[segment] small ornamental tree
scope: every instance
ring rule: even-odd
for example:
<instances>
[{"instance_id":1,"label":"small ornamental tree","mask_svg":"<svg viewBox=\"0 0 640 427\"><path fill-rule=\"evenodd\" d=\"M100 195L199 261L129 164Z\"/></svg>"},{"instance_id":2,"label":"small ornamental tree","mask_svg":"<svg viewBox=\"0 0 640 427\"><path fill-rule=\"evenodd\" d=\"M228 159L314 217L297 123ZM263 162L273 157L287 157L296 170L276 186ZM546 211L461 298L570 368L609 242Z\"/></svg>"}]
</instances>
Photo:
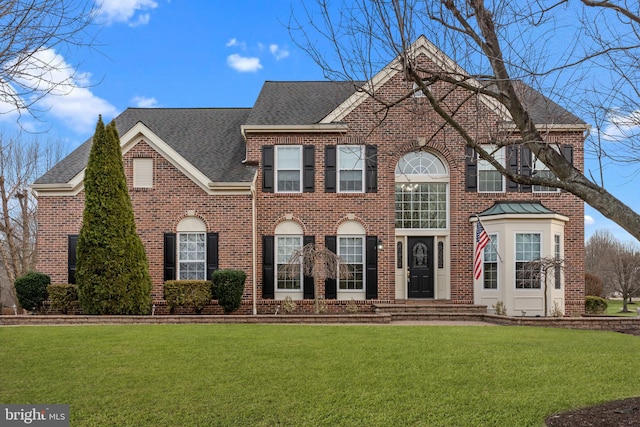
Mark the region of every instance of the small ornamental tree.
<instances>
[{"instance_id":1,"label":"small ornamental tree","mask_svg":"<svg viewBox=\"0 0 640 427\"><path fill-rule=\"evenodd\" d=\"M76 279L80 306L85 314L148 314L151 309L151 281L148 269L148 264L143 245L137 233L131 200L128 193L121 152L119 138L114 121L105 127L101 117L99 117L84 178L85 198L85 206L83 214L83 222L78 238Z\"/></svg>"}]
</instances>

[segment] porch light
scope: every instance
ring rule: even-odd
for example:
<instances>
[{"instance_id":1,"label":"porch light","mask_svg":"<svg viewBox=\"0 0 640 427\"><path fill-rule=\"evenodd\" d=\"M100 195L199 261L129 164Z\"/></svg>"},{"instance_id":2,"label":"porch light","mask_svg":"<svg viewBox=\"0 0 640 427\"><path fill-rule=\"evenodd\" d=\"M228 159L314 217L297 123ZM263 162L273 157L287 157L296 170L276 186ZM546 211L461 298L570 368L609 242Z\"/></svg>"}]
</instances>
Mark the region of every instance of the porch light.
<instances>
[{"instance_id":1,"label":"porch light","mask_svg":"<svg viewBox=\"0 0 640 427\"><path fill-rule=\"evenodd\" d=\"M377 250L383 250L384 246L383 247L383 243L381 239L378 239L377 242Z\"/></svg>"}]
</instances>

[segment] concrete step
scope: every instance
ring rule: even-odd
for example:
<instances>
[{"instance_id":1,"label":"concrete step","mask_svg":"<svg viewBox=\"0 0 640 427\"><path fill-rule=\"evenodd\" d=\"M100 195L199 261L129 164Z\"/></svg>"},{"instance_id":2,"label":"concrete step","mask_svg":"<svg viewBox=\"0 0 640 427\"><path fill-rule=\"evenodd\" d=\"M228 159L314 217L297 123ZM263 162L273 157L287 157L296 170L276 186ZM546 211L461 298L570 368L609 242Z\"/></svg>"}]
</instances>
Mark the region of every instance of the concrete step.
<instances>
[{"instance_id":1,"label":"concrete step","mask_svg":"<svg viewBox=\"0 0 640 427\"><path fill-rule=\"evenodd\" d=\"M436 314L440 313L453 314L487 314L487 306L483 305L465 304L455 304L447 302L436 302L431 301L415 303L409 302L394 304L373 304L373 308L376 313L383 313L396 314L401 313L424 314Z\"/></svg>"}]
</instances>

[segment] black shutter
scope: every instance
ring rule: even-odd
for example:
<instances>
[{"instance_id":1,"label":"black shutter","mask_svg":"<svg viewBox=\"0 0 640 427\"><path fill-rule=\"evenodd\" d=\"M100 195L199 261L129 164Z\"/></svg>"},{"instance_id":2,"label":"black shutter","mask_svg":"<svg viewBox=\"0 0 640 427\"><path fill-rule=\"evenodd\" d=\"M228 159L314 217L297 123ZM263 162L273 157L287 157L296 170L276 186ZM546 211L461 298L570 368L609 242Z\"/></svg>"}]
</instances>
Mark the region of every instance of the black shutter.
<instances>
[{"instance_id":1,"label":"black shutter","mask_svg":"<svg viewBox=\"0 0 640 427\"><path fill-rule=\"evenodd\" d=\"M262 146L262 167L263 177L262 192L274 192L274 146Z\"/></svg>"},{"instance_id":2,"label":"black shutter","mask_svg":"<svg viewBox=\"0 0 640 427\"><path fill-rule=\"evenodd\" d=\"M325 279L325 299L337 299L337 279ZM336 236L325 236L325 248L333 253L337 253L337 240Z\"/></svg>"},{"instance_id":3,"label":"black shutter","mask_svg":"<svg viewBox=\"0 0 640 427\"><path fill-rule=\"evenodd\" d=\"M314 299L315 292L314 291L314 277L305 275L303 277L303 299ZM315 244L315 236L303 236L303 245L305 246L309 244Z\"/></svg>"},{"instance_id":4,"label":"black shutter","mask_svg":"<svg viewBox=\"0 0 640 427\"><path fill-rule=\"evenodd\" d=\"M336 164L337 166L336 145L329 145L325 147L325 192L330 193L335 193L337 188L336 179Z\"/></svg>"},{"instance_id":5,"label":"black shutter","mask_svg":"<svg viewBox=\"0 0 640 427\"><path fill-rule=\"evenodd\" d=\"M315 168L315 147L312 145L305 145L303 148L303 192L314 192Z\"/></svg>"},{"instance_id":6,"label":"black shutter","mask_svg":"<svg viewBox=\"0 0 640 427\"><path fill-rule=\"evenodd\" d=\"M366 169L365 173L366 183L366 193L373 193L377 192L377 146L373 145L367 145L365 151L366 155L365 159Z\"/></svg>"},{"instance_id":7,"label":"black shutter","mask_svg":"<svg viewBox=\"0 0 640 427\"><path fill-rule=\"evenodd\" d=\"M164 281L176 279L176 233L164 233Z\"/></svg>"},{"instance_id":8,"label":"black shutter","mask_svg":"<svg viewBox=\"0 0 640 427\"><path fill-rule=\"evenodd\" d=\"M466 191L471 192L477 192L477 154L473 148L467 146L465 149L465 187Z\"/></svg>"},{"instance_id":9,"label":"black shutter","mask_svg":"<svg viewBox=\"0 0 640 427\"><path fill-rule=\"evenodd\" d=\"M573 165L574 161L573 156L573 146L569 145L563 145L561 148L561 153L564 158Z\"/></svg>"},{"instance_id":10,"label":"black shutter","mask_svg":"<svg viewBox=\"0 0 640 427\"><path fill-rule=\"evenodd\" d=\"M212 280L212 276L213 272L219 268L219 233L207 233L207 271L206 280Z\"/></svg>"},{"instance_id":11,"label":"black shutter","mask_svg":"<svg viewBox=\"0 0 640 427\"><path fill-rule=\"evenodd\" d=\"M262 297L265 299L273 299L275 296L275 267L274 244L274 236L262 236L263 256L263 274Z\"/></svg>"},{"instance_id":12,"label":"black shutter","mask_svg":"<svg viewBox=\"0 0 640 427\"><path fill-rule=\"evenodd\" d=\"M532 176L532 167L533 169L532 154L531 149L523 145L520 149L521 161L521 173L523 176L530 177ZM525 184L521 184L521 192L532 192L532 186Z\"/></svg>"},{"instance_id":13,"label":"black shutter","mask_svg":"<svg viewBox=\"0 0 640 427\"><path fill-rule=\"evenodd\" d=\"M377 267L378 261L377 242L378 240L376 236L366 236L366 276L365 295L366 299L378 299L378 280Z\"/></svg>"},{"instance_id":14,"label":"black shutter","mask_svg":"<svg viewBox=\"0 0 640 427\"><path fill-rule=\"evenodd\" d=\"M75 276L76 270L77 254L76 249L77 247L78 235L68 235L68 284L75 284L76 282Z\"/></svg>"},{"instance_id":15,"label":"black shutter","mask_svg":"<svg viewBox=\"0 0 640 427\"><path fill-rule=\"evenodd\" d=\"M518 155L517 157L518 152L517 147L507 146L506 151L507 169L514 174L519 174ZM518 191L518 184L508 179L507 180L507 191Z\"/></svg>"}]
</instances>

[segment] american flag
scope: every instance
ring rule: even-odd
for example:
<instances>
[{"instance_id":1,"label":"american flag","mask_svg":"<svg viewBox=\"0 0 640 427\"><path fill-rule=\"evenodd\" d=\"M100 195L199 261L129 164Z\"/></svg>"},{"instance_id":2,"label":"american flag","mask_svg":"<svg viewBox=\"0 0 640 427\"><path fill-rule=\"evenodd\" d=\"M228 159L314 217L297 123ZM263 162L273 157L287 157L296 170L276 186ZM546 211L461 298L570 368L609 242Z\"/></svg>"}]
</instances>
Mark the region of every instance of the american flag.
<instances>
[{"instance_id":1,"label":"american flag","mask_svg":"<svg viewBox=\"0 0 640 427\"><path fill-rule=\"evenodd\" d=\"M488 235L484 229L481 223L478 218L476 230L476 244L474 260L474 277L476 280L480 279L482 273L483 253L483 249L486 247L490 240Z\"/></svg>"}]
</instances>

